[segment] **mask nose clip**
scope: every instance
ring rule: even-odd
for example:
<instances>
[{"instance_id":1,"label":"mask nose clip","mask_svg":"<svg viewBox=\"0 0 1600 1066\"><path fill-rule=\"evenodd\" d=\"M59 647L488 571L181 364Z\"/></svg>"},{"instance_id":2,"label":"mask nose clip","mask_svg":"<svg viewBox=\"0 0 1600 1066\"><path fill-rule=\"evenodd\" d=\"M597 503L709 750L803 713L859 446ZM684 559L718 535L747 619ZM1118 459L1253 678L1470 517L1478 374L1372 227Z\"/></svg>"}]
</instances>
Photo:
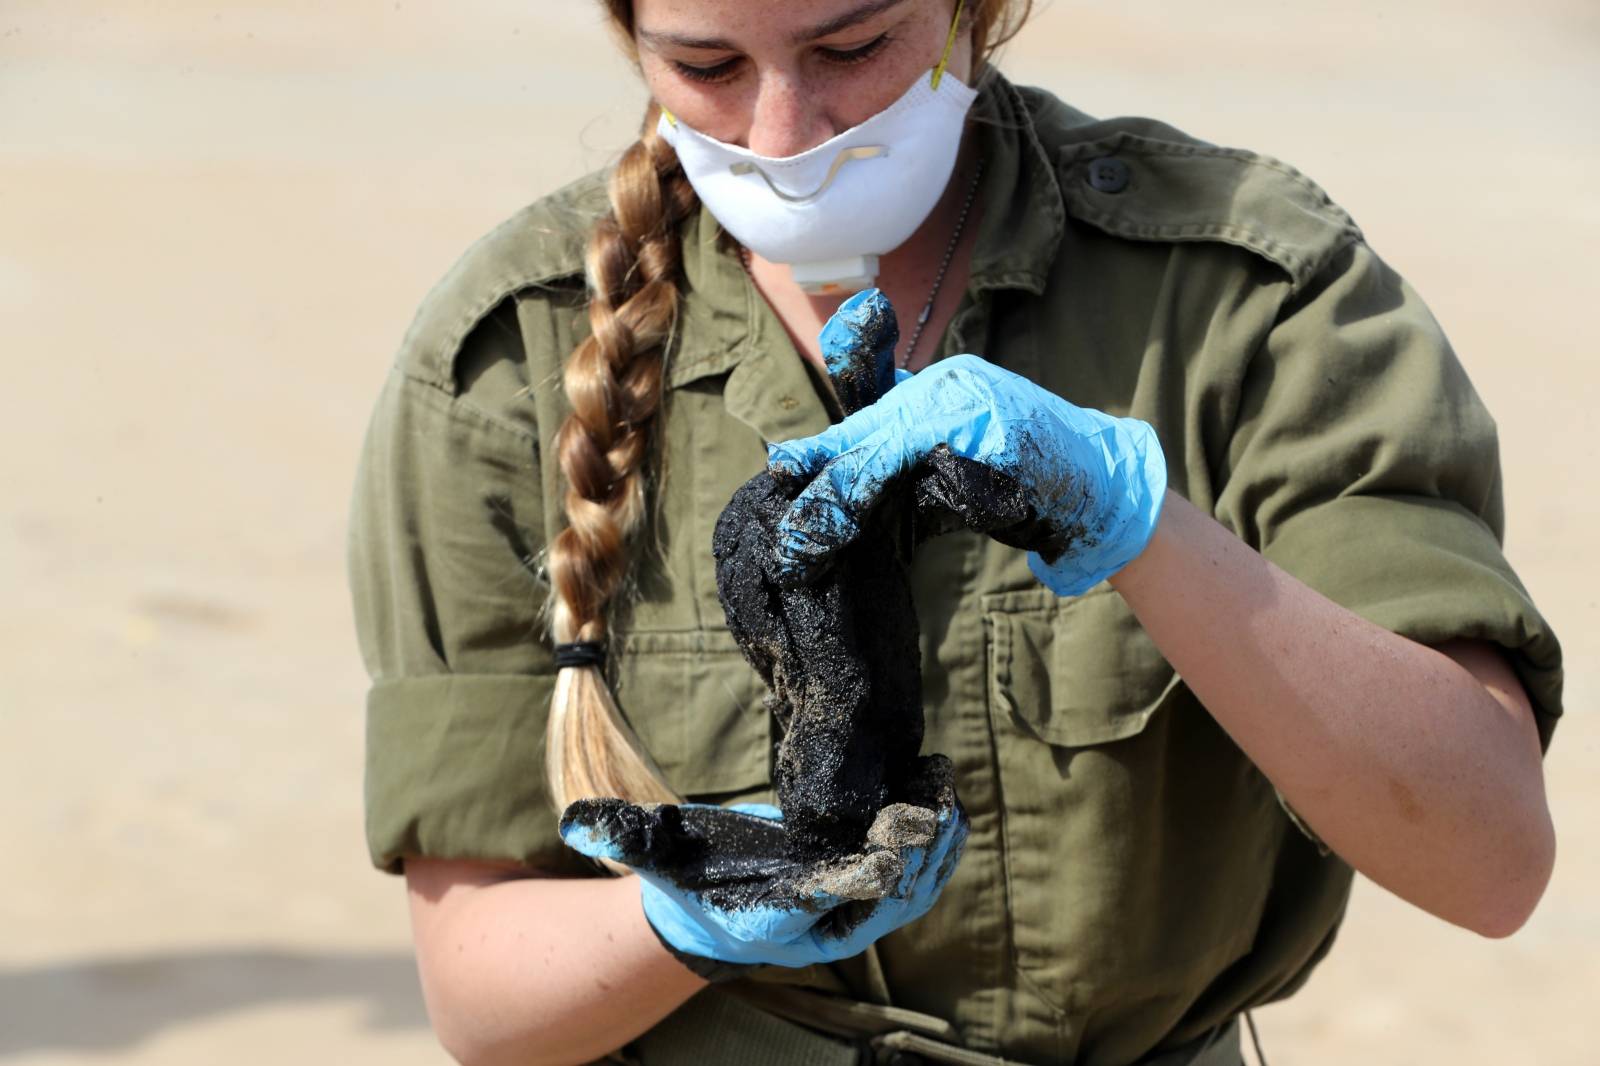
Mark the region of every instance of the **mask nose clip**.
<instances>
[{"instance_id":1,"label":"mask nose clip","mask_svg":"<svg viewBox=\"0 0 1600 1066\"><path fill-rule=\"evenodd\" d=\"M729 170L735 176L758 175L778 198L786 202L801 205L814 202L831 186L845 165L853 161L884 157L890 154L888 145L868 145L848 148L839 153L820 185L811 193L800 195L789 194L778 187L767 173L754 163L742 161L730 165Z\"/></svg>"}]
</instances>

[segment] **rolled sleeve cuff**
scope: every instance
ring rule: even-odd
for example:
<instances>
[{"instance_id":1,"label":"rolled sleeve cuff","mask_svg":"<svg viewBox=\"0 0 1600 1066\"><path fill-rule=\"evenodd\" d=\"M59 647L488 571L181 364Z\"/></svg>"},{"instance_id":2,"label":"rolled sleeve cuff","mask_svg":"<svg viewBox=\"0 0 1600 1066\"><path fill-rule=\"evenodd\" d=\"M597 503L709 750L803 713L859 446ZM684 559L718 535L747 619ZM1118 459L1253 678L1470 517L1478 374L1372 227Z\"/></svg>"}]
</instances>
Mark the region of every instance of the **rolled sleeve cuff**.
<instances>
[{"instance_id":1,"label":"rolled sleeve cuff","mask_svg":"<svg viewBox=\"0 0 1600 1066\"><path fill-rule=\"evenodd\" d=\"M367 841L374 866L400 874L406 856L514 862L562 876L594 875L594 867L561 843L544 770L544 734L554 682L553 676L451 674L380 680L368 695L365 792Z\"/></svg>"},{"instance_id":2,"label":"rolled sleeve cuff","mask_svg":"<svg viewBox=\"0 0 1600 1066\"><path fill-rule=\"evenodd\" d=\"M1562 657L1558 640L1505 560L1494 534L1482 520L1456 502L1425 496L1343 496L1299 513L1281 526L1261 551L1269 560L1354 613L1421 644L1436 645L1455 638L1491 641L1504 647L1533 705L1542 747L1547 749L1562 708Z\"/></svg>"}]
</instances>

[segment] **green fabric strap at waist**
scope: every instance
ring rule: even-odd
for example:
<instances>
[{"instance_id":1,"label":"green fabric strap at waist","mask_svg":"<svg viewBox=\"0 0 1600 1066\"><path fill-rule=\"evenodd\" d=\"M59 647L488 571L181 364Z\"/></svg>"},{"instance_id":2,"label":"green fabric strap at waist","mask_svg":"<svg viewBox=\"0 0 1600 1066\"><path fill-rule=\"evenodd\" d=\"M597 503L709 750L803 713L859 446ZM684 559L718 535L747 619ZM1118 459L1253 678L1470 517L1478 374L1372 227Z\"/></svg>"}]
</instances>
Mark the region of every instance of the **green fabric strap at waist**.
<instances>
[{"instance_id":1,"label":"green fabric strap at waist","mask_svg":"<svg viewBox=\"0 0 1600 1066\"><path fill-rule=\"evenodd\" d=\"M614 1061L645 1066L710 1066L717 1063L748 1063L763 1066L862 1066L862 1051L858 1045L823 1035L769 1013L719 989L707 989L697 995L629 1046L632 1053L614 1057Z\"/></svg>"},{"instance_id":2,"label":"green fabric strap at waist","mask_svg":"<svg viewBox=\"0 0 1600 1066\"><path fill-rule=\"evenodd\" d=\"M946 1021L901 1008L879 1006L777 986L747 986L707 989L629 1046L632 1053L614 1059L637 1066L709 1066L716 1063L757 1063L761 1066L864 1066L892 1062L923 1062L940 1066L1024 1066L1017 1061L956 1045L953 1027ZM1242 1066L1238 1020L1233 1021L1202 1040L1147 1058L1134 1066Z\"/></svg>"},{"instance_id":3,"label":"green fabric strap at waist","mask_svg":"<svg viewBox=\"0 0 1600 1066\"><path fill-rule=\"evenodd\" d=\"M909 1052L919 1057L910 1061L949 1066L1024 1066L1012 1060L939 1042L913 1032L897 1031L872 1038L870 1045L876 1052L876 1062L897 1062L894 1052ZM1133 1066L1243 1066L1240 1048L1239 1023L1235 1020L1201 1040L1142 1060Z\"/></svg>"}]
</instances>

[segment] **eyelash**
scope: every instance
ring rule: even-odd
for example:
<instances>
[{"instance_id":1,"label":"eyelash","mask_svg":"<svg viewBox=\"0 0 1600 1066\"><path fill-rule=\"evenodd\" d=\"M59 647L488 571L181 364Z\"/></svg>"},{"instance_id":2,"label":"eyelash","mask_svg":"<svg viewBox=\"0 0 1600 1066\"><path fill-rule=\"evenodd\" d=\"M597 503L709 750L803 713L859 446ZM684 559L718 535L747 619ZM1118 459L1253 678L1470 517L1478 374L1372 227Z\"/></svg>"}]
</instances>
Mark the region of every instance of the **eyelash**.
<instances>
[{"instance_id":1,"label":"eyelash","mask_svg":"<svg viewBox=\"0 0 1600 1066\"><path fill-rule=\"evenodd\" d=\"M730 79L739 61L739 58L730 58L714 65L702 67L673 60L673 65L680 75L690 80L705 83L719 83Z\"/></svg>"},{"instance_id":2,"label":"eyelash","mask_svg":"<svg viewBox=\"0 0 1600 1066\"><path fill-rule=\"evenodd\" d=\"M827 62L848 66L867 61L874 57L892 41L889 33L884 33L865 44L852 49L844 50L824 48L820 50Z\"/></svg>"},{"instance_id":3,"label":"eyelash","mask_svg":"<svg viewBox=\"0 0 1600 1066\"><path fill-rule=\"evenodd\" d=\"M841 66L851 66L871 60L890 43L891 37L887 32L865 44L849 50L822 48L818 51L826 62ZM677 61L673 63L679 74L693 81L712 84L728 81L734 76L741 61L740 57L733 57L710 66L697 66Z\"/></svg>"}]
</instances>

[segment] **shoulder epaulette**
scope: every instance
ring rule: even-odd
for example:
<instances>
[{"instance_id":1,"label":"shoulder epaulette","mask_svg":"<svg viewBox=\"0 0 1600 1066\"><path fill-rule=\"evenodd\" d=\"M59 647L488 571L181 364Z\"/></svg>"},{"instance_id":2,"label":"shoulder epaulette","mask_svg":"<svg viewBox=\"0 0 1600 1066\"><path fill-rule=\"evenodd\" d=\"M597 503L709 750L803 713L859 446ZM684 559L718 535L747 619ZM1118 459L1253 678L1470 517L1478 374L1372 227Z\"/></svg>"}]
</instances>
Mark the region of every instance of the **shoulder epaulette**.
<instances>
[{"instance_id":1,"label":"shoulder epaulette","mask_svg":"<svg viewBox=\"0 0 1600 1066\"><path fill-rule=\"evenodd\" d=\"M1281 267L1297 291L1337 252L1363 236L1353 220L1320 186L1291 166L1265 155L1200 142L1167 125L1147 119L1116 119L1090 123L1059 131L1054 151L1067 213L1114 236L1150 241L1218 241L1244 247Z\"/></svg>"},{"instance_id":2,"label":"shoulder epaulette","mask_svg":"<svg viewBox=\"0 0 1600 1066\"><path fill-rule=\"evenodd\" d=\"M399 358L406 372L454 391L454 362L468 333L489 313L510 296L525 289L581 282L588 237L595 221L609 209L604 174L592 174L524 208L473 244L426 296L401 345Z\"/></svg>"}]
</instances>

